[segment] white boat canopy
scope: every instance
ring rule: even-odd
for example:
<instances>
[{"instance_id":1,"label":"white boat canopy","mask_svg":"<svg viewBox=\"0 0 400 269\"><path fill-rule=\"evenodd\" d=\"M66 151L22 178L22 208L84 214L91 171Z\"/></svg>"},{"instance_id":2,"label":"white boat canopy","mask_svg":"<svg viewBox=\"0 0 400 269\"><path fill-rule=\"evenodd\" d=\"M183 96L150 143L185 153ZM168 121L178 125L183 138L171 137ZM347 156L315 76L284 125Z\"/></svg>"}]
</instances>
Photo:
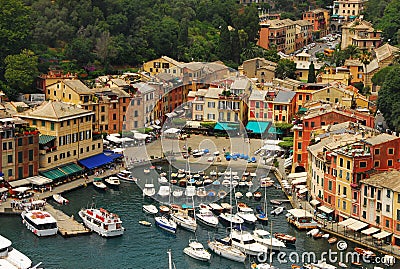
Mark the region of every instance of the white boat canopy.
<instances>
[{"instance_id":1,"label":"white boat canopy","mask_svg":"<svg viewBox=\"0 0 400 269\"><path fill-rule=\"evenodd\" d=\"M375 227L371 227L365 230L361 231L362 234L369 235L373 234L379 231L380 231L380 229Z\"/></svg>"},{"instance_id":2,"label":"white boat canopy","mask_svg":"<svg viewBox=\"0 0 400 269\"><path fill-rule=\"evenodd\" d=\"M307 177L300 177L302 178L297 178L292 181L291 184L294 185L305 183L306 183L307 179Z\"/></svg>"},{"instance_id":3,"label":"white boat canopy","mask_svg":"<svg viewBox=\"0 0 400 269\"><path fill-rule=\"evenodd\" d=\"M307 188L303 188L301 189L300 189L298 193L301 194L308 192L308 189Z\"/></svg>"},{"instance_id":4,"label":"white boat canopy","mask_svg":"<svg viewBox=\"0 0 400 269\"><path fill-rule=\"evenodd\" d=\"M391 235L393 233L385 232L387 231L382 231L378 233L373 235L374 238L378 239L382 239L387 237Z\"/></svg>"},{"instance_id":5,"label":"white boat canopy","mask_svg":"<svg viewBox=\"0 0 400 269\"><path fill-rule=\"evenodd\" d=\"M7 191L9 190L5 187L1 187L0 189L0 193L2 193Z\"/></svg>"},{"instance_id":6,"label":"white boat canopy","mask_svg":"<svg viewBox=\"0 0 400 269\"><path fill-rule=\"evenodd\" d=\"M315 200L311 200L310 203L312 206L316 206L321 203L319 201L314 199Z\"/></svg>"},{"instance_id":7,"label":"white boat canopy","mask_svg":"<svg viewBox=\"0 0 400 269\"><path fill-rule=\"evenodd\" d=\"M354 231L358 231L362 229L367 227L370 224L365 223L361 221L356 220L356 222L355 222L347 227L347 228L352 230Z\"/></svg>"},{"instance_id":8,"label":"white boat canopy","mask_svg":"<svg viewBox=\"0 0 400 269\"><path fill-rule=\"evenodd\" d=\"M289 212L287 213L290 213L293 217L298 218L304 217L308 217L310 218L314 216L309 212L307 210L301 209L291 209L287 211Z\"/></svg>"},{"instance_id":9,"label":"white boat canopy","mask_svg":"<svg viewBox=\"0 0 400 269\"><path fill-rule=\"evenodd\" d=\"M334 210L328 207L324 206L321 206L317 208L319 209L319 210L327 214L329 214L333 212Z\"/></svg>"},{"instance_id":10,"label":"white boat canopy","mask_svg":"<svg viewBox=\"0 0 400 269\"><path fill-rule=\"evenodd\" d=\"M145 140L149 135L137 132L134 133L134 138L138 140Z\"/></svg>"}]
</instances>

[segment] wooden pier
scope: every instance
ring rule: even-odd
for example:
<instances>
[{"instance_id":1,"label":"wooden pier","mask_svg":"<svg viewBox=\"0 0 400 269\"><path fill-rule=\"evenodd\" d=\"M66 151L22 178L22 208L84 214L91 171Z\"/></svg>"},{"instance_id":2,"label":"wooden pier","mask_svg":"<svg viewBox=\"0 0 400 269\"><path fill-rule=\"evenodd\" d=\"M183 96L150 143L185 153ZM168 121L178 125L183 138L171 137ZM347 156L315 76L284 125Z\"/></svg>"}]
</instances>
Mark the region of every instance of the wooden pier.
<instances>
[{"instance_id":1,"label":"wooden pier","mask_svg":"<svg viewBox=\"0 0 400 269\"><path fill-rule=\"evenodd\" d=\"M57 224L59 232L63 237L69 237L81 235L90 234L91 232L90 230L85 227L82 223L80 223L74 219L74 216L69 216L64 213L61 211L56 209L52 206L48 204L47 206L46 204L46 211L47 211L57 220Z\"/></svg>"}]
</instances>

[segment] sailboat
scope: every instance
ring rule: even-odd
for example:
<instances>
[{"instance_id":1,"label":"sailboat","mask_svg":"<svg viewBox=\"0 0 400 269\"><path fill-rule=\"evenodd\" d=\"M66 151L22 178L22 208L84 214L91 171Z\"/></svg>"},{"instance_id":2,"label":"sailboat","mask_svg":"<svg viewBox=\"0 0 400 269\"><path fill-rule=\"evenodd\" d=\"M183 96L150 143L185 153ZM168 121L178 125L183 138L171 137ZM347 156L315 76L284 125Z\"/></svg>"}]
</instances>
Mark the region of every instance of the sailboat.
<instances>
[{"instance_id":1,"label":"sailboat","mask_svg":"<svg viewBox=\"0 0 400 269\"><path fill-rule=\"evenodd\" d=\"M264 207L262 208L261 206L257 206L256 209L257 212L256 217L259 221L268 221L267 210L266 192L264 189Z\"/></svg>"},{"instance_id":2,"label":"sailboat","mask_svg":"<svg viewBox=\"0 0 400 269\"><path fill-rule=\"evenodd\" d=\"M211 250L218 255L225 258L238 262L244 262L246 258L246 255L239 250L235 248L231 245L231 239L230 242L226 242L221 240L215 240L213 241L208 241L208 245ZM232 203L232 190L230 193L230 206ZM232 222L230 222L230 227L232 231Z\"/></svg>"}]
</instances>

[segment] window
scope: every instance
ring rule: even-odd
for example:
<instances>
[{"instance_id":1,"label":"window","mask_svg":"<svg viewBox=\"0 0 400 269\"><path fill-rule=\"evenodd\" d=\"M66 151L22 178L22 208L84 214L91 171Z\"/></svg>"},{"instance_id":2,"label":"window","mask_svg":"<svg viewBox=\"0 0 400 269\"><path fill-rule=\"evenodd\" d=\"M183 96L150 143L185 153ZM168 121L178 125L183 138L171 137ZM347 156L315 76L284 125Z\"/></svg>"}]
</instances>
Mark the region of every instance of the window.
<instances>
[{"instance_id":1,"label":"window","mask_svg":"<svg viewBox=\"0 0 400 269\"><path fill-rule=\"evenodd\" d=\"M379 167L380 166L380 162L378 161L374 161L374 167Z\"/></svg>"},{"instance_id":2,"label":"window","mask_svg":"<svg viewBox=\"0 0 400 269\"><path fill-rule=\"evenodd\" d=\"M315 127L315 123L313 122L311 122L311 128Z\"/></svg>"},{"instance_id":3,"label":"window","mask_svg":"<svg viewBox=\"0 0 400 269\"><path fill-rule=\"evenodd\" d=\"M297 154L297 159L300 163L301 161L301 154Z\"/></svg>"},{"instance_id":4,"label":"window","mask_svg":"<svg viewBox=\"0 0 400 269\"><path fill-rule=\"evenodd\" d=\"M33 165L29 165L28 168L29 177L33 176Z\"/></svg>"},{"instance_id":5,"label":"window","mask_svg":"<svg viewBox=\"0 0 400 269\"><path fill-rule=\"evenodd\" d=\"M255 102L255 107L258 108L260 108L260 102L258 101Z\"/></svg>"},{"instance_id":6,"label":"window","mask_svg":"<svg viewBox=\"0 0 400 269\"><path fill-rule=\"evenodd\" d=\"M48 163L51 163L51 157L48 157Z\"/></svg>"},{"instance_id":7,"label":"window","mask_svg":"<svg viewBox=\"0 0 400 269\"><path fill-rule=\"evenodd\" d=\"M13 155L9 155L7 156L8 160L8 163L12 163L13 161Z\"/></svg>"},{"instance_id":8,"label":"window","mask_svg":"<svg viewBox=\"0 0 400 269\"><path fill-rule=\"evenodd\" d=\"M18 153L18 163L23 163L23 152L21 151L19 152Z\"/></svg>"},{"instance_id":9,"label":"window","mask_svg":"<svg viewBox=\"0 0 400 269\"><path fill-rule=\"evenodd\" d=\"M390 212L390 205L386 205L386 212Z\"/></svg>"},{"instance_id":10,"label":"window","mask_svg":"<svg viewBox=\"0 0 400 269\"><path fill-rule=\"evenodd\" d=\"M9 177L13 176L13 170L12 169L8 169L8 175Z\"/></svg>"},{"instance_id":11,"label":"window","mask_svg":"<svg viewBox=\"0 0 400 269\"><path fill-rule=\"evenodd\" d=\"M115 124L113 124L113 130L117 130L117 125Z\"/></svg>"},{"instance_id":12,"label":"window","mask_svg":"<svg viewBox=\"0 0 400 269\"><path fill-rule=\"evenodd\" d=\"M298 134L299 137L302 137L302 131L299 131Z\"/></svg>"},{"instance_id":13,"label":"window","mask_svg":"<svg viewBox=\"0 0 400 269\"><path fill-rule=\"evenodd\" d=\"M380 154L380 150L381 149L378 148L374 149L374 153L375 155L379 155Z\"/></svg>"},{"instance_id":14,"label":"window","mask_svg":"<svg viewBox=\"0 0 400 269\"><path fill-rule=\"evenodd\" d=\"M202 111L203 110L203 106L200 104L196 104L196 111Z\"/></svg>"},{"instance_id":15,"label":"window","mask_svg":"<svg viewBox=\"0 0 400 269\"><path fill-rule=\"evenodd\" d=\"M381 190L378 190L377 193L377 200L381 200Z\"/></svg>"},{"instance_id":16,"label":"window","mask_svg":"<svg viewBox=\"0 0 400 269\"><path fill-rule=\"evenodd\" d=\"M299 100L302 100L302 95L300 93L299 98Z\"/></svg>"},{"instance_id":17,"label":"window","mask_svg":"<svg viewBox=\"0 0 400 269\"><path fill-rule=\"evenodd\" d=\"M366 168L367 164L367 163L363 161L364 162L360 162L360 168Z\"/></svg>"},{"instance_id":18,"label":"window","mask_svg":"<svg viewBox=\"0 0 400 269\"><path fill-rule=\"evenodd\" d=\"M113 116L113 120L116 120L116 114L114 112Z\"/></svg>"},{"instance_id":19,"label":"window","mask_svg":"<svg viewBox=\"0 0 400 269\"><path fill-rule=\"evenodd\" d=\"M13 143L12 142L8 142L8 149L13 149Z\"/></svg>"},{"instance_id":20,"label":"window","mask_svg":"<svg viewBox=\"0 0 400 269\"><path fill-rule=\"evenodd\" d=\"M300 142L298 142L298 149L302 149L302 143Z\"/></svg>"},{"instance_id":21,"label":"window","mask_svg":"<svg viewBox=\"0 0 400 269\"><path fill-rule=\"evenodd\" d=\"M55 127L54 128L54 124L55 123L51 122L51 130L54 131Z\"/></svg>"},{"instance_id":22,"label":"window","mask_svg":"<svg viewBox=\"0 0 400 269\"><path fill-rule=\"evenodd\" d=\"M398 208L397 211L397 221L400 221L400 211Z\"/></svg>"},{"instance_id":23,"label":"window","mask_svg":"<svg viewBox=\"0 0 400 269\"><path fill-rule=\"evenodd\" d=\"M28 143L31 144L33 144L33 138L31 135L28 139Z\"/></svg>"},{"instance_id":24,"label":"window","mask_svg":"<svg viewBox=\"0 0 400 269\"><path fill-rule=\"evenodd\" d=\"M346 209L347 204L346 201L343 201L343 210L347 210Z\"/></svg>"},{"instance_id":25,"label":"window","mask_svg":"<svg viewBox=\"0 0 400 269\"><path fill-rule=\"evenodd\" d=\"M37 125L37 120L35 118L32 122L32 125Z\"/></svg>"},{"instance_id":26,"label":"window","mask_svg":"<svg viewBox=\"0 0 400 269\"><path fill-rule=\"evenodd\" d=\"M3 150L7 150L7 143L3 143Z\"/></svg>"},{"instance_id":27,"label":"window","mask_svg":"<svg viewBox=\"0 0 400 269\"><path fill-rule=\"evenodd\" d=\"M346 168L349 169L350 169L351 163L348 159L346 163Z\"/></svg>"},{"instance_id":28,"label":"window","mask_svg":"<svg viewBox=\"0 0 400 269\"><path fill-rule=\"evenodd\" d=\"M366 211L363 211L362 214L362 218L366 219Z\"/></svg>"},{"instance_id":29,"label":"window","mask_svg":"<svg viewBox=\"0 0 400 269\"><path fill-rule=\"evenodd\" d=\"M385 225L388 229L390 225L390 224L389 220L387 220L385 221Z\"/></svg>"},{"instance_id":30,"label":"window","mask_svg":"<svg viewBox=\"0 0 400 269\"><path fill-rule=\"evenodd\" d=\"M105 106L101 106L101 112L105 112ZM132 105L134 101L135 100L132 100Z\"/></svg>"},{"instance_id":31,"label":"window","mask_svg":"<svg viewBox=\"0 0 400 269\"><path fill-rule=\"evenodd\" d=\"M22 138L19 138L17 144L18 142L18 146L22 146L23 145L23 141Z\"/></svg>"},{"instance_id":32,"label":"window","mask_svg":"<svg viewBox=\"0 0 400 269\"><path fill-rule=\"evenodd\" d=\"M393 160L389 160L388 159L387 164L389 167L393 166Z\"/></svg>"},{"instance_id":33,"label":"window","mask_svg":"<svg viewBox=\"0 0 400 269\"><path fill-rule=\"evenodd\" d=\"M339 166L342 167L343 167L343 162L344 164L343 158L339 158Z\"/></svg>"},{"instance_id":34,"label":"window","mask_svg":"<svg viewBox=\"0 0 400 269\"><path fill-rule=\"evenodd\" d=\"M329 181L328 184L328 190L331 191L332 191L332 181Z\"/></svg>"},{"instance_id":35,"label":"window","mask_svg":"<svg viewBox=\"0 0 400 269\"><path fill-rule=\"evenodd\" d=\"M386 197L388 198L391 198L391 192L388 188L387 191Z\"/></svg>"},{"instance_id":36,"label":"window","mask_svg":"<svg viewBox=\"0 0 400 269\"><path fill-rule=\"evenodd\" d=\"M395 154L394 153L394 149L393 148L389 148L388 150L388 154L391 155Z\"/></svg>"},{"instance_id":37,"label":"window","mask_svg":"<svg viewBox=\"0 0 400 269\"><path fill-rule=\"evenodd\" d=\"M382 210L382 203L381 202L377 202L377 210L380 211Z\"/></svg>"},{"instance_id":38,"label":"window","mask_svg":"<svg viewBox=\"0 0 400 269\"><path fill-rule=\"evenodd\" d=\"M33 161L33 150L29 150L28 155L29 161Z\"/></svg>"}]
</instances>

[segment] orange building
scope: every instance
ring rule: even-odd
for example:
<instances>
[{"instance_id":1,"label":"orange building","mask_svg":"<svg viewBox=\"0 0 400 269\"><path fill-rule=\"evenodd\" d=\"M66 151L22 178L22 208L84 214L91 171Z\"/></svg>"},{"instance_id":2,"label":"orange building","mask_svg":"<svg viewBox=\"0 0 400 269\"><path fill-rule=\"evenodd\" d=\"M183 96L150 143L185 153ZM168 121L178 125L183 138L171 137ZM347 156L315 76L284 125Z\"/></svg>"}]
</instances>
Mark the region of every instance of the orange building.
<instances>
[{"instance_id":1,"label":"orange building","mask_svg":"<svg viewBox=\"0 0 400 269\"><path fill-rule=\"evenodd\" d=\"M303 20L309 21L313 26L313 28L314 38L318 39L327 35L329 31L329 26L328 21L329 23L329 11L324 9L314 9L316 10L307 11L303 13Z\"/></svg>"}]
</instances>

